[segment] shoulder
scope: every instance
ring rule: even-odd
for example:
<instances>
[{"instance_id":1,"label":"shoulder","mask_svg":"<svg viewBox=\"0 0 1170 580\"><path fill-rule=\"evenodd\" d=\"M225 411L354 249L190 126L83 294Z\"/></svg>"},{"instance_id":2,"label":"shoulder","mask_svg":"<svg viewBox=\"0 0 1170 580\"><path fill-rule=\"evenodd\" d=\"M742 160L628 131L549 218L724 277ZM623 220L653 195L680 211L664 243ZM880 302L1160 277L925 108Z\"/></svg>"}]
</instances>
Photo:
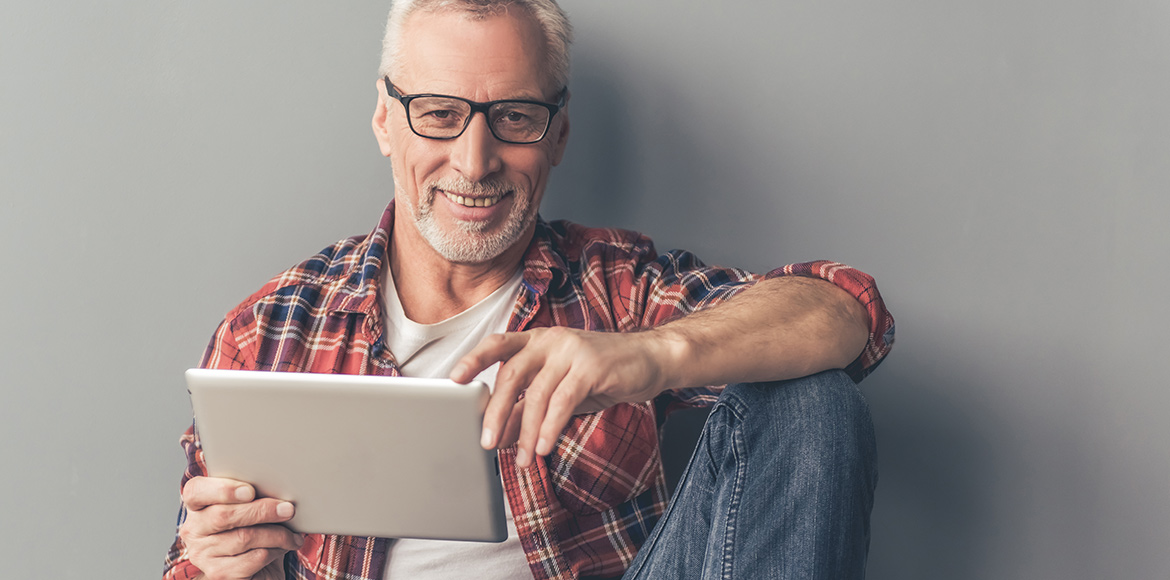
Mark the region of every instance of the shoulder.
<instances>
[{"instance_id":1,"label":"shoulder","mask_svg":"<svg viewBox=\"0 0 1170 580\"><path fill-rule=\"evenodd\" d=\"M601 259L608 261L645 261L648 256L651 260L656 254L654 243L649 237L639 232L617 228L591 227L564 220L555 220L546 223L550 245L569 262L590 261Z\"/></svg>"},{"instance_id":2,"label":"shoulder","mask_svg":"<svg viewBox=\"0 0 1170 580\"><path fill-rule=\"evenodd\" d=\"M255 318L267 311L280 311L287 315L289 309L305 311L301 315L316 315L345 292L361 287L361 280L369 248L368 235L359 235L337 241L305 260L279 273L225 315L226 321L237 328L255 323Z\"/></svg>"}]
</instances>

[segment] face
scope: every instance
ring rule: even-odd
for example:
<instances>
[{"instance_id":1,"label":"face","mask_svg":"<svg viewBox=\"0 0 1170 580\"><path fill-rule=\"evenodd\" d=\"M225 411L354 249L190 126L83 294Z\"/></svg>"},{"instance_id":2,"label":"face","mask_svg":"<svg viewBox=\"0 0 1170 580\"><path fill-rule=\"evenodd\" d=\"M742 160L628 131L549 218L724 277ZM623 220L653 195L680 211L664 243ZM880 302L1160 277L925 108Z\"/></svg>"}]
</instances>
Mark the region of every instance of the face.
<instances>
[{"instance_id":1,"label":"face","mask_svg":"<svg viewBox=\"0 0 1170 580\"><path fill-rule=\"evenodd\" d=\"M388 97L379 81L380 100L372 124L382 152L391 159L395 181L396 219L394 242L416 250L429 249L449 262L480 264L512 255L517 261L533 232L535 219L551 167L560 162L568 135L567 111L562 109L555 117L546 137L538 143L525 145L506 144L494 138L482 113L474 115L464 133L451 141L421 138L410 130L402 104ZM561 87L551 87L544 71L543 40L537 25L522 10L475 21L456 11L412 14L404 27L400 68L391 81L404 94L432 93L456 96L479 102L507 99L526 99L551 102Z\"/></svg>"}]
</instances>

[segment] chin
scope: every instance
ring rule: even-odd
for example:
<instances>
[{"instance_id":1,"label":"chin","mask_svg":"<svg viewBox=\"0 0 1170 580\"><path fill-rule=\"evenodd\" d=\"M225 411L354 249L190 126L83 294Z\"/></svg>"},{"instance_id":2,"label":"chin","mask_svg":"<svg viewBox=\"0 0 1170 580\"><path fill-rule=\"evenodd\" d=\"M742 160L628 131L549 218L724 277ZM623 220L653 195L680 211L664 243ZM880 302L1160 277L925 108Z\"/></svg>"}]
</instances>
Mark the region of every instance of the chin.
<instances>
[{"instance_id":1,"label":"chin","mask_svg":"<svg viewBox=\"0 0 1170 580\"><path fill-rule=\"evenodd\" d=\"M431 215L420 216L417 222L420 233L439 254L452 263L469 264L485 263L498 257L520 242L526 232L535 221L535 216L511 216L500 228L493 231L483 231L487 229L476 222L456 224L455 231L444 230Z\"/></svg>"}]
</instances>

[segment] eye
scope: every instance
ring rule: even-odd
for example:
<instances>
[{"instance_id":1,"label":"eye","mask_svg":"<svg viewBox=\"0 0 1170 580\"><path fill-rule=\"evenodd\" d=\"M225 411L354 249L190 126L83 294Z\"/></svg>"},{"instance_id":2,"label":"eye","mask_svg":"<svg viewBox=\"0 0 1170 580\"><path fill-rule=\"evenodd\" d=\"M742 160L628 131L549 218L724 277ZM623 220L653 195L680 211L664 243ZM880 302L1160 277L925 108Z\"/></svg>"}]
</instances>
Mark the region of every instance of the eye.
<instances>
[{"instance_id":1,"label":"eye","mask_svg":"<svg viewBox=\"0 0 1170 580\"><path fill-rule=\"evenodd\" d=\"M538 124L541 120L539 117L547 113L543 108L537 107L524 103L513 103L500 104L494 112L493 121L499 126L517 127Z\"/></svg>"},{"instance_id":2,"label":"eye","mask_svg":"<svg viewBox=\"0 0 1170 580\"><path fill-rule=\"evenodd\" d=\"M421 97L411 103L410 113L415 123L422 123L429 126L444 126L462 123L468 112L466 104L454 99L439 97Z\"/></svg>"},{"instance_id":3,"label":"eye","mask_svg":"<svg viewBox=\"0 0 1170 580\"><path fill-rule=\"evenodd\" d=\"M447 119L457 114L457 112L450 109L434 108L424 108L420 107L417 116L422 117L429 117L440 120Z\"/></svg>"}]
</instances>

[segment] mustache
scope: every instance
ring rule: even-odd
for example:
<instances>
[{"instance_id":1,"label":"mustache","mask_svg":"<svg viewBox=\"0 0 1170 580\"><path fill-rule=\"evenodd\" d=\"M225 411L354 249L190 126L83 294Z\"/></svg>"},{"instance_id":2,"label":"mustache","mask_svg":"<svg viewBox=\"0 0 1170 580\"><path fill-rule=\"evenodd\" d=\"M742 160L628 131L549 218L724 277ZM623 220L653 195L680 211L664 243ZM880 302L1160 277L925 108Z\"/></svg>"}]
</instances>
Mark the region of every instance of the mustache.
<instances>
[{"instance_id":1,"label":"mustache","mask_svg":"<svg viewBox=\"0 0 1170 580\"><path fill-rule=\"evenodd\" d=\"M429 191L433 197L437 189L466 196L477 197L487 197L500 196L519 189L516 185L503 180L495 179L489 179L478 181L473 181L460 177L451 177L438 180L429 184Z\"/></svg>"}]
</instances>

